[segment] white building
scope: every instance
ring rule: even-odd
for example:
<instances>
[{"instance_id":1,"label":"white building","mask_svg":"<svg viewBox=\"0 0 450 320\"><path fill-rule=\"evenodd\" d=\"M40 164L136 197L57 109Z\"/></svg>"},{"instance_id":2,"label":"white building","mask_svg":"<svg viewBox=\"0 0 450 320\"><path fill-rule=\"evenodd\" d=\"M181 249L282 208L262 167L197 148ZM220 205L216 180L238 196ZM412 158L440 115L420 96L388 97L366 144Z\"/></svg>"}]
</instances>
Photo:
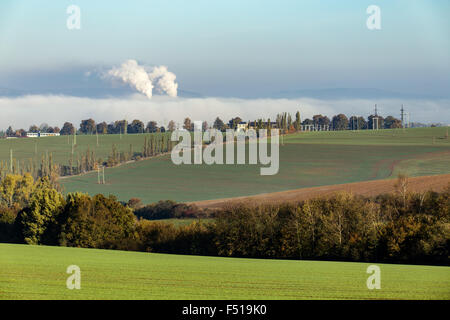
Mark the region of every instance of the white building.
<instances>
[{"instance_id":1,"label":"white building","mask_svg":"<svg viewBox=\"0 0 450 320\"><path fill-rule=\"evenodd\" d=\"M238 131L246 131L248 127L248 126L247 122L241 122L237 124L236 129Z\"/></svg>"},{"instance_id":2,"label":"white building","mask_svg":"<svg viewBox=\"0 0 450 320\"><path fill-rule=\"evenodd\" d=\"M60 133L43 133L39 132L37 133L31 132L27 132L27 137L41 137L56 136L60 136Z\"/></svg>"},{"instance_id":3,"label":"white building","mask_svg":"<svg viewBox=\"0 0 450 320\"><path fill-rule=\"evenodd\" d=\"M29 132L27 132L27 137L39 137L39 133Z\"/></svg>"}]
</instances>

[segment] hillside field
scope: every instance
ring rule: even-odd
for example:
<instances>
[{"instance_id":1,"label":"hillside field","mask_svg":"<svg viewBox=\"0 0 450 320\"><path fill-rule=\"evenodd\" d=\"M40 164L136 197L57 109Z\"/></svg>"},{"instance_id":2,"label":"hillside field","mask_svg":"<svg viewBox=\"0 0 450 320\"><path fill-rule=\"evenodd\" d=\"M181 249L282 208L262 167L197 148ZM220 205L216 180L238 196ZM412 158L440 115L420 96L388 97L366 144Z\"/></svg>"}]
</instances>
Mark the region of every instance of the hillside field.
<instances>
[{"instance_id":1,"label":"hillside field","mask_svg":"<svg viewBox=\"0 0 450 320\"><path fill-rule=\"evenodd\" d=\"M373 197L382 194L391 193L395 192L396 179L387 179L385 180L377 180L327 186L307 188L296 189L285 191L239 197L208 200L190 202L201 208L210 208L208 209L223 208L232 205L238 205L242 203L276 204L283 203L294 203L320 197L329 197L341 192L345 192L368 197ZM408 179L408 191L415 192L421 193L429 191L442 192L446 187L450 186L450 173L445 175L412 177Z\"/></svg>"},{"instance_id":2,"label":"hillside field","mask_svg":"<svg viewBox=\"0 0 450 320\"><path fill-rule=\"evenodd\" d=\"M106 185L97 185L97 173L93 173L60 179L61 184L66 192L77 191L87 192L92 195L97 193L112 194L125 201L133 197L139 197L146 203L167 199L186 202L246 196L297 189L383 179L394 178L401 172L414 176L445 174L450 173L450 139L445 138L447 128L423 128L400 130L321 132L305 132L284 136L280 148L280 166L279 173L273 176L260 176L260 165L173 165L169 155L156 158L127 164L105 170Z\"/></svg>"},{"instance_id":3,"label":"hillside field","mask_svg":"<svg viewBox=\"0 0 450 320\"><path fill-rule=\"evenodd\" d=\"M58 137L24 138L8 139L0 139L0 161L10 161L10 150L13 150L13 159L21 161L28 161L31 159L36 160L39 164L41 157L51 153L55 163L67 165L72 155L72 150L73 136L60 136ZM112 149L113 143L119 151L129 152L131 144L134 152L141 152L144 144L145 137L151 134L129 134L125 135L113 134L106 134L104 135L98 135L98 146L97 144L97 135L76 135L76 144L74 148L74 158L75 160L85 154L88 148L94 151L96 158L100 158L106 160ZM155 133L155 135L160 135L160 133Z\"/></svg>"},{"instance_id":4,"label":"hillside field","mask_svg":"<svg viewBox=\"0 0 450 320\"><path fill-rule=\"evenodd\" d=\"M450 299L450 271L449 267L377 264L381 270L381 290L369 290L366 285L368 263L323 262L315 261L296 261L187 256L90 249L0 244L0 299L226 299L230 300L237 299ZM69 276L66 272L68 265L78 265L81 270L81 290L70 290L66 288L66 281Z\"/></svg>"}]
</instances>

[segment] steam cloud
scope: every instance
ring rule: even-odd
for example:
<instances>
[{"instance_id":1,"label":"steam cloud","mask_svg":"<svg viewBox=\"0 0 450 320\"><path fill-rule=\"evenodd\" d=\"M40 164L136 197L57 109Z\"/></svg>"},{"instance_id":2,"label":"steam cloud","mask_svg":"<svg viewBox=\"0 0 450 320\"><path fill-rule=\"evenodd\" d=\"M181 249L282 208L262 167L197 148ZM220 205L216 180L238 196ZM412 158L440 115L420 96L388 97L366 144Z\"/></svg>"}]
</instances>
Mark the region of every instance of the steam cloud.
<instances>
[{"instance_id":1,"label":"steam cloud","mask_svg":"<svg viewBox=\"0 0 450 320\"><path fill-rule=\"evenodd\" d=\"M171 97L177 97L178 84L175 82L176 78L176 75L168 70L167 66L148 67L139 65L136 60L127 60L119 67L114 67L106 73L107 77L114 79L118 79L124 83L128 84L139 92L142 93L151 99L153 95L153 88L156 88L157 91L162 94L166 94Z\"/></svg>"},{"instance_id":2,"label":"steam cloud","mask_svg":"<svg viewBox=\"0 0 450 320\"><path fill-rule=\"evenodd\" d=\"M177 92L178 84L175 82L176 78L175 74L169 72L166 66L154 67L151 73L149 73L149 77L152 82L156 84L157 90L161 93L165 93L171 97L177 97Z\"/></svg>"}]
</instances>

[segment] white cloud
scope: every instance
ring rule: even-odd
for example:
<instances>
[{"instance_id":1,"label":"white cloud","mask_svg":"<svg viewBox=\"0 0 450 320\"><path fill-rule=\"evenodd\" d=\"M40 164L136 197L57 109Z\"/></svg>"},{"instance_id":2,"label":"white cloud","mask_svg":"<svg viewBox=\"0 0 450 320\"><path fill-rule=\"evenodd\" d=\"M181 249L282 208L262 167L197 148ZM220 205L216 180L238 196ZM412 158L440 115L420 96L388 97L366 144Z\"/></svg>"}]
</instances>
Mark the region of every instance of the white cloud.
<instances>
[{"instance_id":1,"label":"white cloud","mask_svg":"<svg viewBox=\"0 0 450 320\"><path fill-rule=\"evenodd\" d=\"M391 115L399 117L401 103L403 103L407 111L411 112L411 121L420 122L450 122L450 100L403 100L389 99L373 101L360 99L346 100L288 99L247 99L225 98L172 98L164 96L156 96L151 100L138 94L125 98L118 98L98 99L51 95L35 95L12 98L0 97L0 109L2 116L0 120L0 128L6 129L10 124L15 128L27 128L32 124L47 123L52 126L62 126L66 120L78 126L82 119L92 118L97 122L124 119L130 120L139 119L143 121L155 120L164 125L171 119L181 124L185 117L189 117L193 120L205 120L211 123L218 115L224 122L236 116L241 117L244 121L262 118L274 120L277 113L290 112L293 116L298 109L303 119L319 113L330 117L339 113L343 113L349 116L354 114L366 117L373 111L374 104L377 103L380 114L384 116Z\"/></svg>"}]
</instances>

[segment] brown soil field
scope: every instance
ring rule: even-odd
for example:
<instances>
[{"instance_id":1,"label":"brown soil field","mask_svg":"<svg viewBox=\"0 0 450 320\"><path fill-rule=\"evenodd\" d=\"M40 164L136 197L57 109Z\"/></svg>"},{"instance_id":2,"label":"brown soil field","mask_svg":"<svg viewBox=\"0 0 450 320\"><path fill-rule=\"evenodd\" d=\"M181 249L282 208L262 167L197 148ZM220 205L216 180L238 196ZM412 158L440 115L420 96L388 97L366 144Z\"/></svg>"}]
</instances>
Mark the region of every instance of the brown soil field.
<instances>
[{"instance_id":1,"label":"brown soil field","mask_svg":"<svg viewBox=\"0 0 450 320\"><path fill-rule=\"evenodd\" d=\"M259 195L220 199L190 202L190 204L194 204L201 208L207 208L211 209L218 208L222 208L229 205L234 205L240 203L266 203L295 202L320 197L326 197L342 191L348 192L359 195L368 196L375 196L381 194L393 192L395 188L394 186L398 179L388 179L386 180L378 180L316 187L297 189L279 192L260 194ZM408 178L408 190L414 192L423 192L431 190L440 192L450 184L450 174L441 175L427 176Z\"/></svg>"}]
</instances>

